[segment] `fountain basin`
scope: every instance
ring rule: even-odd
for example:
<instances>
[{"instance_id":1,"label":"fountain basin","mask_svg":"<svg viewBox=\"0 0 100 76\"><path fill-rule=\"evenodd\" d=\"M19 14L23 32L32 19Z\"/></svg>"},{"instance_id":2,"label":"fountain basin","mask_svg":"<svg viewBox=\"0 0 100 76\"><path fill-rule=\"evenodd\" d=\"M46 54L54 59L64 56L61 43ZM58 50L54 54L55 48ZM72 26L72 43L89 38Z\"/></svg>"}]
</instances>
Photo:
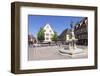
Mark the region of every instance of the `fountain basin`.
<instances>
[{"instance_id":1,"label":"fountain basin","mask_svg":"<svg viewBox=\"0 0 100 76\"><path fill-rule=\"evenodd\" d=\"M60 50L59 48L59 53L62 55L67 55L72 57L78 55L83 55L87 54L87 51L84 49L77 48L75 49L70 49L70 50L67 48L61 48Z\"/></svg>"}]
</instances>

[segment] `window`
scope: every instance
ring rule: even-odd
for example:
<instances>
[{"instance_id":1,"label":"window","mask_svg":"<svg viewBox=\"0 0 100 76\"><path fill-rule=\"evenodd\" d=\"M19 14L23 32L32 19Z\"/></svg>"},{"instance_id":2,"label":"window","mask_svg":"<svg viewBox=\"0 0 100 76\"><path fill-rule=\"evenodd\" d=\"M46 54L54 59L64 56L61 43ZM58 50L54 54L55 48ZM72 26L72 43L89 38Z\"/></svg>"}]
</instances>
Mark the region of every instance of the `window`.
<instances>
[{"instance_id":1,"label":"window","mask_svg":"<svg viewBox=\"0 0 100 76\"><path fill-rule=\"evenodd\" d=\"M52 32L51 29L50 32Z\"/></svg>"},{"instance_id":2,"label":"window","mask_svg":"<svg viewBox=\"0 0 100 76\"><path fill-rule=\"evenodd\" d=\"M47 38L46 36L46 40L49 40L48 36Z\"/></svg>"},{"instance_id":3,"label":"window","mask_svg":"<svg viewBox=\"0 0 100 76\"><path fill-rule=\"evenodd\" d=\"M49 28L49 26L45 27L48 28Z\"/></svg>"},{"instance_id":4,"label":"window","mask_svg":"<svg viewBox=\"0 0 100 76\"><path fill-rule=\"evenodd\" d=\"M48 32L47 34L46 32L46 36L49 36Z\"/></svg>"}]
</instances>

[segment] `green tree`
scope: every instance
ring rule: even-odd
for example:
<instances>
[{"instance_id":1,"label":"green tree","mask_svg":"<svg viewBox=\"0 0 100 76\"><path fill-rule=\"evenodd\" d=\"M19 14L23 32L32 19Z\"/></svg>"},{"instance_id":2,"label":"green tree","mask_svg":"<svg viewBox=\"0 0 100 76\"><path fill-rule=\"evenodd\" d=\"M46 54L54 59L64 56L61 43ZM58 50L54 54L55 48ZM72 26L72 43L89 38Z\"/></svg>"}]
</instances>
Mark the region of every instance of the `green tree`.
<instances>
[{"instance_id":1,"label":"green tree","mask_svg":"<svg viewBox=\"0 0 100 76\"><path fill-rule=\"evenodd\" d=\"M56 42L58 38L57 33L55 31L54 34L53 34L51 39L53 39L51 40Z\"/></svg>"},{"instance_id":2,"label":"green tree","mask_svg":"<svg viewBox=\"0 0 100 76\"><path fill-rule=\"evenodd\" d=\"M40 28L39 32L37 33L37 37L40 42L42 42L44 39L44 32L45 32L43 28Z\"/></svg>"}]
</instances>

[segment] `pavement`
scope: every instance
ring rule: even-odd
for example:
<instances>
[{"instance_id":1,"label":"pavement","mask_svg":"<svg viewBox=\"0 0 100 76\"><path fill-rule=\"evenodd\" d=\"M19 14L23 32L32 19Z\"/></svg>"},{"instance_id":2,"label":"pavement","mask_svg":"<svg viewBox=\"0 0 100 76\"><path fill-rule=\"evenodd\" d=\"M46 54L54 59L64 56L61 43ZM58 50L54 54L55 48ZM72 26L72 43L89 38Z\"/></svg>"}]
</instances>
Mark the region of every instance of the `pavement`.
<instances>
[{"instance_id":1,"label":"pavement","mask_svg":"<svg viewBox=\"0 0 100 76\"><path fill-rule=\"evenodd\" d=\"M77 48L80 48L84 50L85 51L87 51L85 54L79 54L72 57L73 56L66 55L62 55L59 51L60 48L65 47L69 47L66 45L67 46L63 45L62 46L58 47L60 46L53 46L39 47L29 47L28 50L28 60L51 60L64 59L79 59L88 58L88 54L87 46L77 46Z\"/></svg>"}]
</instances>

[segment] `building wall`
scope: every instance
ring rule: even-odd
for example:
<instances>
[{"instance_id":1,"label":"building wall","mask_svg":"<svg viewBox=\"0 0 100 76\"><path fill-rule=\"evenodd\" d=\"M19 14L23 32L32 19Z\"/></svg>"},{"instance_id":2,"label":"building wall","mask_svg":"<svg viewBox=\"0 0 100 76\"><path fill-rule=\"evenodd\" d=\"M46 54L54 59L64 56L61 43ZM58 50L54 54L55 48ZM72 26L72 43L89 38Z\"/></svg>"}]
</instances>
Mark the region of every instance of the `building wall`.
<instances>
[{"instance_id":1,"label":"building wall","mask_svg":"<svg viewBox=\"0 0 100 76\"><path fill-rule=\"evenodd\" d=\"M28 43L29 45L32 44L36 43L36 39L32 34L28 34Z\"/></svg>"},{"instance_id":2,"label":"building wall","mask_svg":"<svg viewBox=\"0 0 100 76\"><path fill-rule=\"evenodd\" d=\"M78 39L77 44L82 45L88 45L88 19L86 18L84 18L81 22L77 24L74 28L75 35L77 39Z\"/></svg>"},{"instance_id":3,"label":"building wall","mask_svg":"<svg viewBox=\"0 0 100 76\"><path fill-rule=\"evenodd\" d=\"M45 33L45 37L44 35L45 39L44 41L47 42L51 42L52 40L51 41L52 36L54 33L54 32L50 25L48 24L47 23L44 27Z\"/></svg>"}]
</instances>

